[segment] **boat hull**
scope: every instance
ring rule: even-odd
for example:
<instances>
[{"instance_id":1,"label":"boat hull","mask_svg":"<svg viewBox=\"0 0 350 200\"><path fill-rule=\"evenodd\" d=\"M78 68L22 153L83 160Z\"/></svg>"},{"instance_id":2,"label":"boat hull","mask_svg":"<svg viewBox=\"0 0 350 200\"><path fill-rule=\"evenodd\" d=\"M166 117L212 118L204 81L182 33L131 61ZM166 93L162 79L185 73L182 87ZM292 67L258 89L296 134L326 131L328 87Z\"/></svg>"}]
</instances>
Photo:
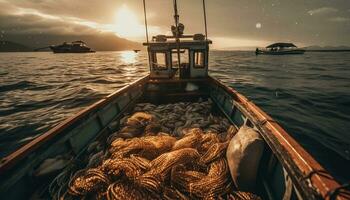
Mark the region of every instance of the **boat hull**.
<instances>
[{"instance_id":1,"label":"boat hull","mask_svg":"<svg viewBox=\"0 0 350 200\"><path fill-rule=\"evenodd\" d=\"M196 101L200 98L205 99L210 99L214 102L217 109L233 124L239 127L245 124L258 130L267 145L260 163L257 193L265 199L281 199L285 195L296 196L300 199L313 199L326 198L328 193L340 186L327 171L323 168L286 132L274 120L246 98L233 89L226 86L219 81L211 77L206 78L181 80L177 79L152 79L146 76L95 103L27 144L1 161L0 168L0 196L9 199L22 199L27 198L36 192L44 195L48 184L52 181L52 177L37 179L32 173L45 159L68 153L76 155L72 162L77 162L82 154L92 142L104 139L119 127L119 119L138 102L148 102L156 104L184 101ZM186 86L190 83L198 88L194 91L186 91ZM314 173L322 170L322 174ZM346 199L338 196L337 199Z\"/></svg>"},{"instance_id":2,"label":"boat hull","mask_svg":"<svg viewBox=\"0 0 350 200\"><path fill-rule=\"evenodd\" d=\"M96 52L90 49L71 48L66 48L52 47L51 45L50 49L51 49L53 53L94 53Z\"/></svg>"},{"instance_id":3,"label":"boat hull","mask_svg":"<svg viewBox=\"0 0 350 200\"><path fill-rule=\"evenodd\" d=\"M270 51L260 50L256 51L256 55L293 55L304 54L305 52L305 50L299 49L298 50L294 50L278 51Z\"/></svg>"}]
</instances>

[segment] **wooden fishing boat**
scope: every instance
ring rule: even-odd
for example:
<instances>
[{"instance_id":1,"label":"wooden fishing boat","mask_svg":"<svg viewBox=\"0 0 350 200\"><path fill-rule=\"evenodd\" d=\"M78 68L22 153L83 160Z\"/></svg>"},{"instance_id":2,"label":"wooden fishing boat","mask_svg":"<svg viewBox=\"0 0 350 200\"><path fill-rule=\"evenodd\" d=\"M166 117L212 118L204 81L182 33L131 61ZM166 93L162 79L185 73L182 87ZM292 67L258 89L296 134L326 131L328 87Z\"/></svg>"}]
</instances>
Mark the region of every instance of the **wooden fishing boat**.
<instances>
[{"instance_id":1,"label":"wooden fishing boat","mask_svg":"<svg viewBox=\"0 0 350 200\"><path fill-rule=\"evenodd\" d=\"M257 48L255 52L257 56L261 54L264 55L287 55L304 54L306 50L299 48L292 43L275 43L264 48L266 49L259 49Z\"/></svg>"},{"instance_id":2,"label":"wooden fishing boat","mask_svg":"<svg viewBox=\"0 0 350 200\"><path fill-rule=\"evenodd\" d=\"M102 141L118 128L118 123L124 113L134 107L136 103L147 102L158 104L185 101L195 101L199 99L210 99L215 103L215 108L233 124L238 127L244 125L254 128L262 137L265 144L261 159L259 163L255 193L265 199L350 199L350 194L307 152L275 121L252 102L235 90L223 84L218 80L208 75L208 58L209 46L212 42L202 35L181 35L175 32L174 36L157 36L151 41L144 43L148 48L150 67L150 74L109 95L66 120L1 160L0 167L0 195L2 199L47 199L48 186L55 176L37 177L33 172L47 159L66 154L74 155L71 161L77 163L90 144L97 140ZM187 58L181 62L181 56ZM178 22L174 28L178 30Z\"/></svg>"}]
</instances>

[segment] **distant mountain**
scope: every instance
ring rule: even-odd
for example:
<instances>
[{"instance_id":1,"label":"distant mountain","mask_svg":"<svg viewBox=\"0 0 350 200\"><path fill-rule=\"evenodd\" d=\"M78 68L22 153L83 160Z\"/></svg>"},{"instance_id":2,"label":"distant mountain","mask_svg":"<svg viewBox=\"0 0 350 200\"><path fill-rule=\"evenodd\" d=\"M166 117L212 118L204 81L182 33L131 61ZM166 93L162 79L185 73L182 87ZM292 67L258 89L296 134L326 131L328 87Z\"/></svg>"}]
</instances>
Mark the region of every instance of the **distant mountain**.
<instances>
[{"instance_id":1,"label":"distant mountain","mask_svg":"<svg viewBox=\"0 0 350 200\"><path fill-rule=\"evenodd\" d=\"M100 33L89 35L52 35L32 34L22 35L24 34L12 35L7 35L6 40L11 41L15 41L22 44L26 46L33 47L32 49L40 48L43 47L47 47L51 45L55 45L60 44L64 42L70 42L78 40L84 41L90 47L94 50L99 51L112 51L127 50L138 49L142 48L141 43L135 42L125 39L118 37L114 33L110 33L100 32Z\"/></svg>"},{"instance_id":2,"label":"distant mountain","mask_svg":"<svg viewBox=\"0 0 350 200\"><path fill-rule=\"evenodd\" d=\"M256 47L254 46L237 46L235 47L231 47L217 48L213 48L213 50L222 51L255 51Z\"/></svg>"},{"instance_id":3,"label":"distant mountain","mask_svg":"<svg viewBox=\"0 0 350 200\"><path fill-rule=\"evenodd\" d=\"M343 46L345 45L339 46L326 46L320 47L322 46L313 45L315 46L309 46L304 48L307 50L313 50L326 51L330 50L331 51L348 50L350 50L350 47L348 46Z\"/></svg>"},{"instance_id":4,"label":"distant mountain","mask_svg":"<svg viewBox=\"0 0 350 200\"><path fill-rule=\"evenodd\" d=\"M344 46L346 45L338 46L320 46L315 45L311 46L305 47L300 47L307 50L308 51L350 51L350 46ZM242 47L229 47L214 49L215 50L221 50L226 51L224 50L231 51L255 51L256 47L254 46L244 46Z\"/></svg>"},{"instance_id":5,"label":"distant mountain","mask_svg":"<svg viewBox=\"0 0 350 200\"><path fill-rule=\"evenodd\" d=\"M29 47L22 44L17 43L9 41L0 41L0 52L25 52L32 51L33 49Z\"/></svg>"},{"instance_id":6,"label":"distant mountain","mask_svg":"<svg viewBox=\"0 0 350 200\"><path fill-rule=\"evenodd\" d=\"M142 44L137 42L135 42L125 39L115 36L117 35L111 34L101 34L97 35L85 36L80 37L81 39L79 40L82 40L86 42L88 46L97 51L110 51L129 50L138 49L142 48ZM69 41L73 41L75 40L71 40Z\"/></svg>"}]
</instances>

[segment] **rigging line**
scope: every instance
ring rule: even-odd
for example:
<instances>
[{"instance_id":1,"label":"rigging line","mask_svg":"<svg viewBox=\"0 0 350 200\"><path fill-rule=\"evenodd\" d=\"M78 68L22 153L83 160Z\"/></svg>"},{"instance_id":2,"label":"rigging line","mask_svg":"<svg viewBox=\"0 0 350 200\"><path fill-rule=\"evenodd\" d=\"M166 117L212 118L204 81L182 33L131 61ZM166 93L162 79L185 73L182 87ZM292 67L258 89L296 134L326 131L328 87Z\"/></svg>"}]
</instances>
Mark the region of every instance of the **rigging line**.
<instances>
[{"instance_id":1,"label":"rigging line","mask_svg":"<svg viewBox=\"0 0 350 200\"><path fill-rule=\"evenodd\" d=\"M208 37L206 36L208 35L207 30L207 22L206 11L205 0L203 0L203 5L204 17L205 31L206 41Z\"/></svg>"}]
</instances>

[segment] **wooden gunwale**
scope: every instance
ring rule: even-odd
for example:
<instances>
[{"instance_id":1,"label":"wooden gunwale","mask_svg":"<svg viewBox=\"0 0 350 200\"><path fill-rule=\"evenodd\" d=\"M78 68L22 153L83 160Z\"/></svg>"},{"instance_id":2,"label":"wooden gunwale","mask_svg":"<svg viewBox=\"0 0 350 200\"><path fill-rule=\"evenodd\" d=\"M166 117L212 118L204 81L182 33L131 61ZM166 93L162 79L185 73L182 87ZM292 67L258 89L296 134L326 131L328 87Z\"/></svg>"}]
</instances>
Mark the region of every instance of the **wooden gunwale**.
<instances>
[{"instance_id":1,"label":"wooden gunwale","mask_svg":"<svg viewBox=\"0 0 350 200\"><path fill-rule=\"evenodd\" d=\"M135 85L135 86L147 83L149 76L147 75L127 85L113 93L109 95L95 103L79 112L73 116L62 122L53 128L43 134L17 150L11 154L1 160L0 167L0 175L4 174L8 170L10 169L19 162L35 150L40 147L40 145L51 139L56 136L62 133L62 131L76 122L88 115L93 111L103 107L112 101L121 94L128 90Z\"/></svg>"},{"instance_id":2,"label":"wooden gunwale","mask_svg":"<svg viewBox=\"0 0 350 200\"><path fill-rule=\"evenodd\" d=\"M330 192L331 192L340 187L339 183L298 143L275 121L268 115L253 103L246 98L235 90L225 85L216 79L209 76L209 80L223 89L252 114L260 124L259 126L264 129L268 131L268 136L276 141L272 145L281 146L285 152L279 152L271 146L271 148L275 150L275 154L279 155L278 157L285 159L289 158L283 158L286 152L290 157L290 158L295 165L302 174L304 179L308 178L315 191L321 195L323 199L333 199L329 196ZM342 193L336 197L336 199L343 200L350 199L350 194L346 193ZM303 181L302 179L297 181Z\"/></svg>"}]
</instances>

